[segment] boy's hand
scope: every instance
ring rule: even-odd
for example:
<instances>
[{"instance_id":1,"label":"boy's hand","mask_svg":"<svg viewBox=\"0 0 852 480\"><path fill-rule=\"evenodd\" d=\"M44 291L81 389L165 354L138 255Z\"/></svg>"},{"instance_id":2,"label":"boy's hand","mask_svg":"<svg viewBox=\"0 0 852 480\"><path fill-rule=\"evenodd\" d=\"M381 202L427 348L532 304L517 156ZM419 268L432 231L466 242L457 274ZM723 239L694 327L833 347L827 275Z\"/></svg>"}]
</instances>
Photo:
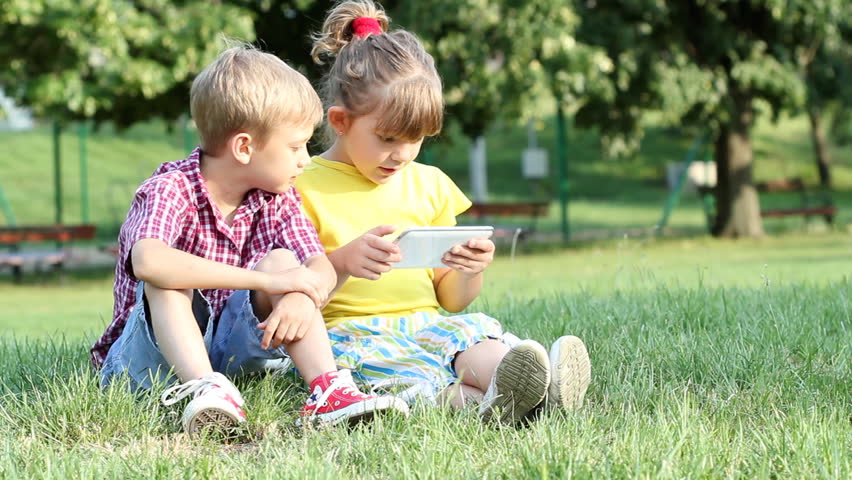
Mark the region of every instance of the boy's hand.
<instances>
[{"instance_id":1,"label":"boy's hand","mask_svg":"<svg viewBox=\"0 0 852 480\"><path fill-rule=\"evenodd\" d=\"M401 255L399 247L389 240L382 237L395 231L395 227L388 225L379 225L339 249L343 250L344 266L346 272L351 276L373 280L378 280L382 274L392 270L392 263L401 261Z\"/></svg>"},{"instance_id":2,"label":"boy's hand","mask_svg":"<svg viewBox=\"0 0 852 480\"><path fill-rule=\"evenodd\" d=\"M304 337L311 324L317 309L312 299L300 292L294 292L285 295L274 307L272 311L264 321L258 324L258 328L265 330L260 346L265 349L274 348L297 341Z\"/></svg>"},{"instance_id":3,"label":"boy's hand","mask_svg":"<svg viewBox=\"0 0 852 480\"><path fill-rule=\"evenodd\" d=\"M267 287L264 291L270 294L284 294L292 292L299 292L304 294L313 301L316 308L320 308L324 304L327 299L328 293L326 288L324 287L322 278L318 273L303 266L300 266L280 272L269 273L269 280Z\"/></svg>"},{"instance_id":4,"label":"boy's hand","mask_svg":"<svg viewBox=\"0 0 852 480\"><path fill-rule=\"evenodd\" d=\"M493 242L487 238L471 239L466 245L458 245L454 247L449 251L445 253L442 259L443 263L454 270L467 275L475 275L480 273L493 261L495 246Z\"/></svg>"}]
</instances>

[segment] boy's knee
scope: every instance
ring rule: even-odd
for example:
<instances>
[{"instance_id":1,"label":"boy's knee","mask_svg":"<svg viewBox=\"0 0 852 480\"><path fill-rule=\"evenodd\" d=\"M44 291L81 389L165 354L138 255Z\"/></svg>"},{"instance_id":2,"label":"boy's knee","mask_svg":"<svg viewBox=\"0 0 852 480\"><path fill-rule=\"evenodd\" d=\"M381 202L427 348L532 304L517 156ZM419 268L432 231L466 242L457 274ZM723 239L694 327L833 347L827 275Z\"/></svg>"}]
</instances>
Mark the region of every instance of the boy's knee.
<instances>
[{"instance_id":1,"label":"boy's knee","mask_svg":"<svg viewBox=\"0 0 852 480\"><path fill-rule=\"evenodd\" d=\"M287 249L279 248L271 251L259 262L255 268L255 270L265 272L272 272L281 271L300 266L300 263L293 252Z\"/></svg>"}]
</instances>

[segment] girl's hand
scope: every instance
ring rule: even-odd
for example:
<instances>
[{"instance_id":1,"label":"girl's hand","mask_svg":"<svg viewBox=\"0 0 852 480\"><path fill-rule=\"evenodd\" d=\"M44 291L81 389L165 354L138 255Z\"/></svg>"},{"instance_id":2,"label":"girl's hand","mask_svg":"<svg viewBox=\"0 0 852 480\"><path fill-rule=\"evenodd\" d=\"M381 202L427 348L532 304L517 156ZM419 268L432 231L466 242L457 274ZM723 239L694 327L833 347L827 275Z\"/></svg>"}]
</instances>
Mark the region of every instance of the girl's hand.
<instances>
[{"instance_id":1,"label":"girl's hand","mask_svg":"<svg viewBox=\"0 0 852 480\"><path fill-rule=\"evenodd\" d=\"M385 273L392 269L392 263L401 261L401 254L398 245L382 237L395 231L395 227L388 225L379 225L337 250L342 253L345 272L354 277L377 280Z\"/></svg>"},{"instance_id":2,"label":"girl's hand","mask_svg":"<svg viewBox=\"0 0 852 480\"><path fill-rule=\"evenodd\" d=\"M445 253L442 259L443 263L454 270L467 275L475 275L480 273L493 261L495 248L494 242L487 238L471 239L467 244L455 246L449 251Z\"/></svg>"}]
</instances>

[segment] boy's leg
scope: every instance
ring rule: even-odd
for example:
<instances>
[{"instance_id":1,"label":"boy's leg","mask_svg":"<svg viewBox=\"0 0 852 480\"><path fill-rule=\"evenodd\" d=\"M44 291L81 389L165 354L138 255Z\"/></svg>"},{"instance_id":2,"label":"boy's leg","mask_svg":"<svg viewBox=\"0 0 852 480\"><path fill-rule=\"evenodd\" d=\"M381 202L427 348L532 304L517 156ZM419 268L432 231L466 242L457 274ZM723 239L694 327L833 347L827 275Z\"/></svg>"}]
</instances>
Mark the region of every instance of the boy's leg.
<instances>
[{"instance_id":1,"label":"boy's leg","mask_svg":"<svg viewBox=\"0 0 852 480\"><path fill-rule=\"evenodd\" d=\"M305 334L300 340L287 344L286 349L295 366L308 385L320 375L332 371L336 371L336 367L324 321L318 309L311 319L309 328ZM275 249L256 266L255 270L267 272L282 272L300 265L293 253L285 249ZM283 295L271 295L264 292L253 292L253 306L255 314L260 321L266 318Z\"/></svg>"},{"instance_id":2,"label":"boy's leg","mask_svg":"<svg viewBox=\"0 0 852 480\"><path fill-rule=\"evenodd\" d=\"M337 371L325 324L319 311L314 311L309 329L301 339L278 348L262 349L261 342L264 332L257 325L268 316L284 295L271 295L261 292L236 291L228 301L219 321L214 340L213 355L213 367L218 371L229 373L248 373L265 370L270 363L289 356L299 372L309 385L311 392L303 412L313 422L334 424L346 420L350 422L368 418L377 411L394 409L407 413L407 406L398 399L390 397L372 397L359 392L348 371ZM300 265L292 252L284 249L277 249L270 252L254 269L266 272L282 272Z\"/></svg>"},{"instance_id":3,"label":"boy's leg","mask_svg":"<svg viewBox=\"0 0 852 480\"><path fill-rule=\"evenodd\" d=\"M169 405L189 396L194 397L184 409L183 424L186 432L193 433L207 426L227 429L245 420L245 414L242 410L243 401L238 391L225 377L212 372L205 345L193 307L194 292L190 290L185 291L167 290L140 283L137 295L137 303L120 338L111 348L101 374L105 384L116 374L125 373L129 375L134 388L151 388L154 379L172 370L178 371L178 377L185 382L169 389L162 396L163 402ZM205 308L197 314L209 316L209 310Z\"/></svg>"},{"instance_id":4,"label":"boy's leg","mask_svg":"<svg viewBox=\"0 0 852 480\"><path fill-rule=\"evenodd\" d=\"M213 372L201 332L192 309L193 290L176 290L162 289L145 283L144 289L150 313L151 323L159 349L166 361L173 367L175 375L183 382L203 377Z\"/></svg>"}]
</instances>

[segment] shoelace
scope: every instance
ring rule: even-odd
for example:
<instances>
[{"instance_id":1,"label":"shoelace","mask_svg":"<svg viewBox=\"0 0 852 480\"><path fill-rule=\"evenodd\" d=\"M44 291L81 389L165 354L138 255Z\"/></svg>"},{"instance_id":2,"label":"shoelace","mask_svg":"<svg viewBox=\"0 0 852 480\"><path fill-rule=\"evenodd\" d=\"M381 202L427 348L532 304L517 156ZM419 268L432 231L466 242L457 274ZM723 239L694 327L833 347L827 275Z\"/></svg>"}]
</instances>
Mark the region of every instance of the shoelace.
<instances>
[{"instance_id":1,"label":"shoelace","mask_svg":"<svg viewBox=\"0 0 852 480\"><path fill-rule=\"evenodd\" d=\"M343 370L337 371L337 376L331 380L329 386L325 388L322 395L316 400L316 406L311 413L310 418L315 417L320 407L323 406L330 396L340 388L340 392L345 395L350 395L354 392L360 393L351 376L350 370Z\"/></svg>"},{"instance_id":2,"label":"shoelace","mask_svg":"<svg viewBox=\"0 0 852 480\"><path fill-rule=\"evenodd\" d=\"M220 382L223 380L228 381L221 374L215 373L196 379L190 380L182 384L167 389L161 396L161 402L167 406L172 405L191 395L201 395L214 388L223 388L223 391L231 395L236 402L241 405L244 401L235 389L224 388Z\"/></svg>"},{"instance_id":3,"label":"shoelace","mask_svg":"<svg viewBox=\"0 0 852 480\"><path fill-rule=\"evenodd\" d=\"M407 403L412 403L417 400L421 399L428 404L432 405L436 403L436 397L433 384L427 380L421 379L405 379L393 378L381 381L373 386L370 393L372 395L382 395L381 390L388 392L388 388L406 386L409 387L397 393L385 393L385 395L390 395L401 399Z\"/></svg>"}]
</instances>

